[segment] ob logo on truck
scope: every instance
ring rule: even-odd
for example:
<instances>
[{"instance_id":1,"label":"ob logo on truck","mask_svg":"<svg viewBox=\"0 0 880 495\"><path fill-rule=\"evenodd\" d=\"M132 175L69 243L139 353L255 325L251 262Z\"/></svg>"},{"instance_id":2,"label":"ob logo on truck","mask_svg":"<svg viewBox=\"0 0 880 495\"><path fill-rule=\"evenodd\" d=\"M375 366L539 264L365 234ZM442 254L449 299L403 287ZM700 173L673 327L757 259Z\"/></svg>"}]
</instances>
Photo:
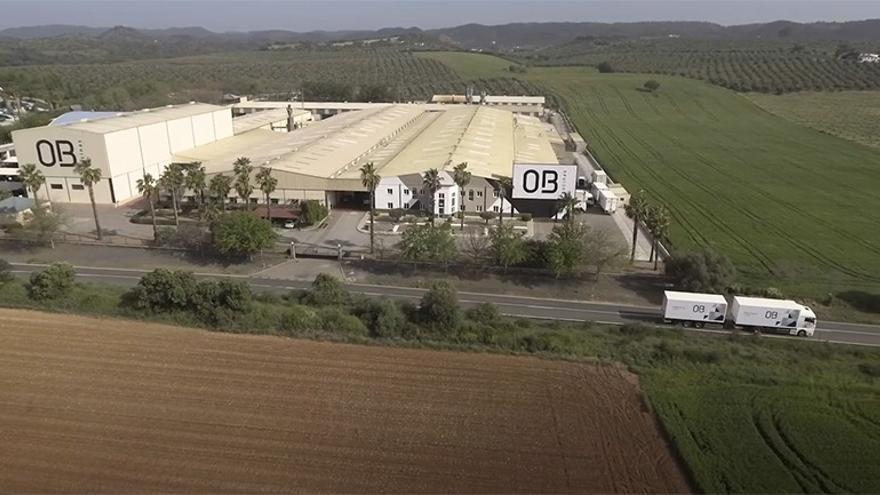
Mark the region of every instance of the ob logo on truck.
<instances>
[{"instance_id":1,"label":"ob logo on truck","mask_svg":"<svg viewBox=\"0 0 880 495\"><path fill-rule=\"evenodd\" d=\"M57 165L61 167L75 167L77 160L74 144L68 140L53 140L41 139L35 142L37 158L40 164L46 167L52 167Z\"/></svg>"}]
</instances>

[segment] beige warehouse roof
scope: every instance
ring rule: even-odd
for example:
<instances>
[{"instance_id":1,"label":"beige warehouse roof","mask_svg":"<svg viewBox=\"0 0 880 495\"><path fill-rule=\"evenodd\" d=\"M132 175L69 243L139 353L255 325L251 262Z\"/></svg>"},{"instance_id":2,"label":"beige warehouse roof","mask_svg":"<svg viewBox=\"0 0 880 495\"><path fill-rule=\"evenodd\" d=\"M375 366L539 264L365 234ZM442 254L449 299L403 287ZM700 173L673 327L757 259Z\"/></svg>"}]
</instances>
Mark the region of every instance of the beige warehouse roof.
<instances>
[{"instance_id":1,"label":"beige warehouse roof","mask_svg":"<svg viewBox=\"0 0 880 495\"><path fill-rule=\"evenodd\" d=\"M558 162L557 156L552 146L551 141L561 142L561 138L552 126L541 121L535 117L519 115L515 117L515 162L520 163L545 164Z\"/></svg>"},{"instance_id":2,"label":"beige warehouse roof","mask_svg":"<svg viewBox=\"0 0 880 495\"><path fill-rule=\"evenodd\" d=\"M201 103L190 103L192 104L175 105L126 113L116 117L109 117L91 121L73 123L65 125L65 129L71 129L104 134L127 129L154 124L177 119L190 117L223 110L225 107Z\"/></svg>"},{"instance_id":3,"label":"beige warehouse roof","mask_svg":"<svg viewBox=\"0 0 880 495\"><path fill-rule=\"evenodd\" d=\"M274 108L272 109L250 113L233 119L233 128L234 134L239 134L287 120L288 116L286 108ZM297 109L293 109L293 116L296 117L304 115L310 115L309 111Z\"/></svg>"}]
</instances>

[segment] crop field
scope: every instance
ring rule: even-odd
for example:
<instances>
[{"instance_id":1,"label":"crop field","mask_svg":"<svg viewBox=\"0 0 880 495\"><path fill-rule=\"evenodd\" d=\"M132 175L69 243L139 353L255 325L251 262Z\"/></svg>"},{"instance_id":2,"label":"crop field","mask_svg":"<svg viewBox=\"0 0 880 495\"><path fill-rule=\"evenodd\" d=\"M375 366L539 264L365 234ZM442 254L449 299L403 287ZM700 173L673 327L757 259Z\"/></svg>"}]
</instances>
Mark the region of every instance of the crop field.
<instances>
[{"instance_id":1,"label":"crop field","mask_svg":"<svg viewBox=\"0 0 880 495\"><path fill-rule=\"evenodd\" d=\"M274 337L219 334L123 320L108 320L17 310L0 310L0 416L3 426L3 447L0 451L0 490L7 492L377 492L603 492L680 492L688 489L649 412L641 402L636 378L619 368L509 356L396 349L312 342Z\"/></svg>"},{"instance_id":2,"label":"crop field","mask_svg":"<svg viewBox=\"0 0 880 495\"><path fill-rule=\"evenodd\" d=\"M748 41L707 41L676 39L662 40L635 40L619 41L583 40L537 52L528 57L530 63L545 65L587 65L594 66L607 61L614 72L645 73L676 75L697 79L742 92L777 93L849 89L853 90L880 89L880 68L875 64L860 64L853 60L841 60L836 57L836 44L816 42L801 44L790 42Z\"/></svg>"},{"instance_id":3,"label":"crop field","mask_svg":"<svg viewBox=\"0 0 880 495\"><path fill-rule=\"evenodd\" d=\"M778 96L774 95L748 94L749 99L762 108L785 119L814 128L820 131L880 149L880 91L844 91L842 92L809 92L795 93Z\"/></svg>"}]
</instances>

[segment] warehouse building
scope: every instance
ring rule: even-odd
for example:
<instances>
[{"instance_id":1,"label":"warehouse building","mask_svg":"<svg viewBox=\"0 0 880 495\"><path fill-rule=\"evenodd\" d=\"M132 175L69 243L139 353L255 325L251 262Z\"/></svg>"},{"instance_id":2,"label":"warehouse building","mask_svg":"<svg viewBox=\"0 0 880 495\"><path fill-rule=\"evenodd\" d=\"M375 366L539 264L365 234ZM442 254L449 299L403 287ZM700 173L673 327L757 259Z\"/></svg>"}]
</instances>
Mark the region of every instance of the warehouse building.
<instances>
[{"instance_id":1,"label":"warehouse building","mask_svg":"<svg viewBox=\"0 0 880 495\"><path fill-rule=\"evenodd\" d=\"M232 116L228 108L205 104L194 103L126 113L78 112L64 115L47 126L14 131L12 135L19 164L34 163L46 179L46 186L40 190L41 199L57 202L88 203L90 198L74 169L76 164L88 158L102 173L102 179L94 188L96 202L104 204L119 204L138 196L136 185L146 172L157 178L177 153L233 136Z\"/></svg>"},{"instance_id":2,"label":"warehouse building","mask_svg":"<svg viewBox=\"0 0 880 495\"><path fill-rule=\"evenodd\" d=\"M558 163L551 141L563 142L552 126L532 117L485 105L390 104L365 104L313 122L311 111L274 105L250 109L234 119L235 108L193 103L123 114L94 112L67 114L47 127L16 131L13 136L21 163L36 163L48 181L40 196L55 202L88 202L88 195L72 167L87 157L102 170L102 181L95 188L97 203L120 204L138 197L136 182L147 172L158 178L169 163L201 162L210 178L218 174L231 175L235 159L247 156L255 168L269 167L279 184L269 198L274 205L314 199L331 206L367 207L369 194L361 182L360 166L372 161L383 179L376 191L376 208L431 208L437 215L451 215L459 210L509 212L514 208L498 195L498 179L511 176L514 163ZM465 161L474 178L462 192L452 181L452 167ZM432 198L422 185L422 174L429 169L438 169L442 185ZM250 198L227 197L229 203L265 201L258 188Z\"/></svg>"}]
</instances>

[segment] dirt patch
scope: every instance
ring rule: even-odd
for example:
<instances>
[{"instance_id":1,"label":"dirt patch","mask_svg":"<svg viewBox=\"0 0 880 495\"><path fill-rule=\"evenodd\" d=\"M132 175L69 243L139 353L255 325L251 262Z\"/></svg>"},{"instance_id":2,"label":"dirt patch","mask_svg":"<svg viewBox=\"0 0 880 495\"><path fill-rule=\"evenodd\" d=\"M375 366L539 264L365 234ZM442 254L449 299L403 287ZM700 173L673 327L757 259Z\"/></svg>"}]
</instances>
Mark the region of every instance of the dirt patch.
<instances>
[{"instance_id":1,"label":"dirt patch","mask_svg":"<svg viewBox=\"0 0 880 495\"><path fill-rule=\"evenodd\" d=\"M212 333L158 325L0 309L0 431L2 435L0 490L8 492L252 492L264 491L405 492L678 492L688 490L650 415L640 404L637 385L625 371L574 363L505 356L383 348Z\"/></svg>"}]
</instances>

